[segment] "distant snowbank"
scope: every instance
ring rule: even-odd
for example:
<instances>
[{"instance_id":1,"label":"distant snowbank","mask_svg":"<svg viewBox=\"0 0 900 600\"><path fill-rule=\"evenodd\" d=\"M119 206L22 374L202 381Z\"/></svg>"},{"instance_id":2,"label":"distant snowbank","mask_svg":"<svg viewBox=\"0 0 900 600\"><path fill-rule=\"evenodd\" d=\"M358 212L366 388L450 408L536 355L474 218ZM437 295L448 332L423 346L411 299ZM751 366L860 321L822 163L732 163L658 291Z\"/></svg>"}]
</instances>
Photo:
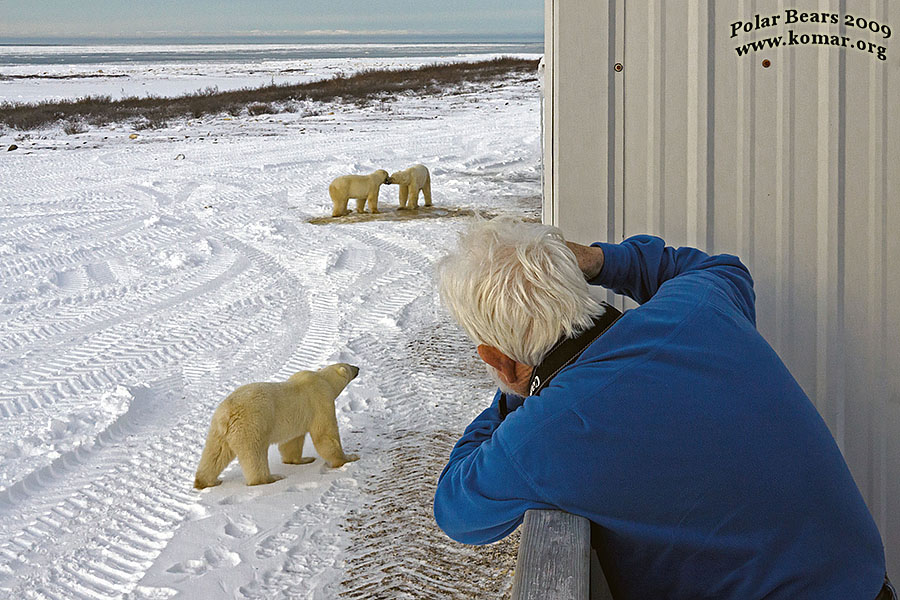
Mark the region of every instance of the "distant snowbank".
<instances>
[{"instance_id":1,"label":"distant snowbank","mask_svg":"<svg viewBox=\"0 0 900 600\"><path fill-rule=\"evenodd\" d=\"M193 46L187 45L167 47L151 46L56 47L8 46L2 48L0 63L0 100L19 103L72 99L89 96L109 96L115 99L131 96L150 96L173 97L212 87L223 91L277 84L300 83L368 69L392 69L444 62L483 60L505 56L538 59L542 54L493 50L497 45L413 44L399 47L388 45L326 45L301 46L287 45ZM347 54L336 58L331 54Z\"/></svg>"}]
</instances>

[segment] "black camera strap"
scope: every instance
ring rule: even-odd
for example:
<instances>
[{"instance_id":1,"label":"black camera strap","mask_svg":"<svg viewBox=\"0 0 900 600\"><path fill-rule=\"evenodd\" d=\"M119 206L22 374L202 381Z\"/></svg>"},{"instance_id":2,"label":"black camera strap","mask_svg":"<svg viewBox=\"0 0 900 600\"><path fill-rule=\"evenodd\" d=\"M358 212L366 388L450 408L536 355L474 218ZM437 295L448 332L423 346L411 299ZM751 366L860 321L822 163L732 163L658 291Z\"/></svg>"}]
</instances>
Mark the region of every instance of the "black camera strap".
<instances>
[{"instance_id":1,"label":"black camera strap","mask_svg":"<svg viewBox=\"0 0 900 600\"><path fill-rule=\"evenodd\" d=\"M564 368L576 360L584 351L587 347L595 341L621 317L623 313L605 302L600 303L606 309L603 314L595 318L592 327L572 338L561 338L550 350L539 365L533 369L529 389L529 395L536 395Z\"/></svg>"},{"instance_id":2,"label":"black camera strap","mask_svg":"<svg viewBox=\"0 0 900 600\"><path fill-rule=\"evenodd\" d=\"M539 365L534 368L530 379L529 392L530 397L539 394L560 371L575 361L585 350L614 324L624 314L606 302L600 302L605 310L603 314L595 318L592 326L578 335L570 338L564 337L554 344ZM501 417L505 418L508 413L505 394L500 397L499 405Z\"/></svg>"}]
</instances>

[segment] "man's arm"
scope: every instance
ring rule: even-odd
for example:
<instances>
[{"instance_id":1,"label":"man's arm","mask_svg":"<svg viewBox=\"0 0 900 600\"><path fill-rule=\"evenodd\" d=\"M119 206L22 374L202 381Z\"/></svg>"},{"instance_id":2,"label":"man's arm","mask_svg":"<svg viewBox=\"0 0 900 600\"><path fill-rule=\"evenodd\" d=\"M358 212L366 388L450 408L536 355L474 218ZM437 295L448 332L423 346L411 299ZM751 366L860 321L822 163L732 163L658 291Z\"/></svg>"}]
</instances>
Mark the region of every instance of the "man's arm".
<instances>
[{"instance_id":1,"label":"man's arm","mask_svg":"<svg viewBox=\"0 0 900 600\"><path fill-rule=\"evenodd\" d=\"M598 276L602 269L604 262L604 254L602 248L595 246L587 246L566 240L566 244L574 254L579 267L586 279L590 281Z\"/></svg>"},{"instance_id":2,"label":"man's arm","mask_svg":"<svg viewBox=\"0 0 900 600\"><path fill-rule=\"evenodd\" d=\"M486 544L502 539L518 527L526 510L534 508L553 508L537 500L537 494L523 477L494 434L502 422L498 408L499 392L492 405L478 416L468 427L452 451L448 462L440 476L434 500L434 517L441 529L454 540L469 544Z\"/></svg>"},{"instance_id":3,"label":"man's arm","mask_svg":"<svg viewBox=\"0 0 900 600\"><path fill-rule=\"evenodd\" d=\"M755 322L755 296L752 279L748 270L737 257L726 254L711 256L697 249L688 247L675 248L666 246L662 238L646 235L639 235L629 238L620 244L596 243L589 247L567 242L574 253L580 267L589 283L602 286L629 297L642 304L652 298L664 283L677 277L702 273L727 293L734 303L751 321Z\"/></svg>"}]
</instances>

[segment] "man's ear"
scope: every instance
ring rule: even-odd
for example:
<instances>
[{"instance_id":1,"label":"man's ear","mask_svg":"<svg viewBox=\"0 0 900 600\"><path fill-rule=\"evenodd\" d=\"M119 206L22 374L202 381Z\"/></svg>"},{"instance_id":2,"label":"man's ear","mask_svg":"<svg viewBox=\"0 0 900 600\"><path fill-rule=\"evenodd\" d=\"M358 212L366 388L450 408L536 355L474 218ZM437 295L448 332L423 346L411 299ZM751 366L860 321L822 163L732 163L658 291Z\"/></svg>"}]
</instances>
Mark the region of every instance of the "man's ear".
<instances>
[{"instance_id":1,"label":"man's ear","mask_svg":"<svg viewBox=\"0 0 900 600\"><path fill-rule=\"evenodd\" d=\"M484 344L477 346L477 351L482 360L497 371L503 381L509 384L516 382L516 362L496 348Z\"/></svg>"}]
</instances>

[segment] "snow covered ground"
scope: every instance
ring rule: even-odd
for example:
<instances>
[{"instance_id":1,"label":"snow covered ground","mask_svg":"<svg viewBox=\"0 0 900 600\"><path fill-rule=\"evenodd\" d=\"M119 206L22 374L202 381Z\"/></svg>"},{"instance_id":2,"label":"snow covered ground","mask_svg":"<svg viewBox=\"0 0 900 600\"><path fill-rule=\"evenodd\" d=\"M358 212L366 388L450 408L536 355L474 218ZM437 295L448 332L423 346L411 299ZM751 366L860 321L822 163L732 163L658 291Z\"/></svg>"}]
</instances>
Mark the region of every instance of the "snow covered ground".
<instances>
[{"instance_id":1,"label":"snow covered ground","mask_svg":"<svg viewBox=\"0 0 900 600\"><path fill-rule=\"evenodd\" d=\"M403 97L362 108L332 105L290 114L203 118L137 134L124 124L67 136L56 128L28 134L0 130L0 151L15 143L19 149L0 153L0 596L11 598L496 598L509 591L514 541L479 549L455 544L437 530L431 517L431 494L446 455L464 426L491 398L491 388L472 348L438 303L432 267L465 223L461 218L394 219L397 187L382 187L380 207L388 212L381 220L314 225L309 220L331 213L326 184L338 174L400 169L420 161L431 168L435 206L537 216L540 208L540 137L539 84L535 75L440 97ZM355 363L362 370L336 402L344 448L362 459L332 471L319 459L307 466L282 465L273 446L269 461L283 481L247 488L236 463L226 470L223 485L199 492L190 487L212 411L240 383L279 379L336 361Z\"/></svg>"}]
</instances>

